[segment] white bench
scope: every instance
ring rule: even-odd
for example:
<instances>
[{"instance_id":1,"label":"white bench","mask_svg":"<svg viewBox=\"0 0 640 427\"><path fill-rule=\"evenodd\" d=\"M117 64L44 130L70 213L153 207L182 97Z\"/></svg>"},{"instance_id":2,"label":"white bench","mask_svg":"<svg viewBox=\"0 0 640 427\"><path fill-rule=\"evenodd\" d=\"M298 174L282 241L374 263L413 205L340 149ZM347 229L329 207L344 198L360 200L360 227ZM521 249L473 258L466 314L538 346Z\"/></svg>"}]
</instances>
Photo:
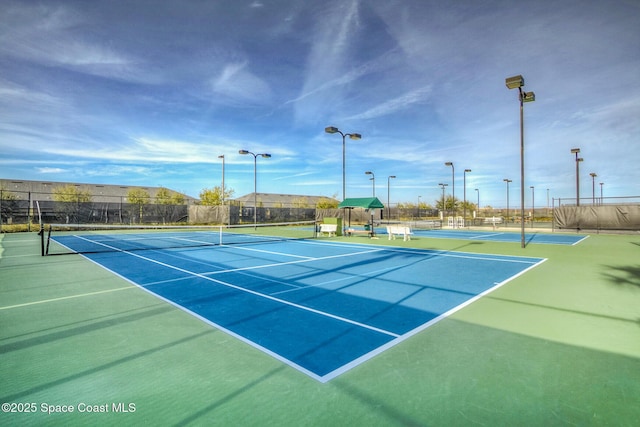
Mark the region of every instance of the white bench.
<instances>
[{"instance_id":1,"label":"white bench","mask_svg":"<svg viewBox=\"0 0 640 427\"><path fill-rule=\"evenodd\" d=\"M503 222L503 218L501 217L487 217L482 221L486 224L491 224L495 225L496 224L500 224Z\"/></svg>"},{"instance_id":2,"label":"white bench","mask_svg":"<svg viewBox=\"0 0 640 427\"><path fill-rule=\"evenodd\" d=\"M326 233L329 237L337 235L336 234L337 228L337 224L327 224L323 223L321 224L320 225L320 233L324 235Z\"/></svg>"},{"instance_id":3,"label":"white bench","mask_svg":"<svg viewBox=\"0 0 640 427\"><path fill-rule=\"evenodd\" d=\"M346 232L348 236L352 236L358 234L365 234L369 236L369 237L373 237L373 234L371 230L361 229L356 229L350 228L346 230Z\"/></svg>"},{"instance_id":4,"label":"white bench","mask_svg":"<svg viewBox=\"0 0 640 427\"><path fill-rule=\"evenodd\" d=\"M401 235L403 236L403 240L406 241L410 240L411 231L410 227L404 226L387 226L387 232L389 241L390 240L395 240L396 236L397 235Z\"/></svg>"}]
</instances>

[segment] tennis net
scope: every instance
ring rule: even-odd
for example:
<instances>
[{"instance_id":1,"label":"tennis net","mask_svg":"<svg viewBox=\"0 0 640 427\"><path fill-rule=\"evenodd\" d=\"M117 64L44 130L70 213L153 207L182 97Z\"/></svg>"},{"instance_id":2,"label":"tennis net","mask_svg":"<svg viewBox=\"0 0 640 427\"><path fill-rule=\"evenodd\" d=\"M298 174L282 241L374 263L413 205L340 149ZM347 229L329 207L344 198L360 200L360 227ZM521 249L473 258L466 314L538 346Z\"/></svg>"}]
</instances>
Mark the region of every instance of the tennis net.
<instances>
[{"instance_id":1,"label":"tennis net","mask_svg":"<svg viewBox=\"0 0 640 427\"><path fill-rule=\"evenodd\" d=\"M314 221L281 223L222 226L164 226L140 225L48 224L41 235L42 239L43 255L110 252L119 251L123 252L147 250L155 250L227 245L260 243L299 239L308 239L316 237L316 227Z\"/></svg>"}]
</instances>

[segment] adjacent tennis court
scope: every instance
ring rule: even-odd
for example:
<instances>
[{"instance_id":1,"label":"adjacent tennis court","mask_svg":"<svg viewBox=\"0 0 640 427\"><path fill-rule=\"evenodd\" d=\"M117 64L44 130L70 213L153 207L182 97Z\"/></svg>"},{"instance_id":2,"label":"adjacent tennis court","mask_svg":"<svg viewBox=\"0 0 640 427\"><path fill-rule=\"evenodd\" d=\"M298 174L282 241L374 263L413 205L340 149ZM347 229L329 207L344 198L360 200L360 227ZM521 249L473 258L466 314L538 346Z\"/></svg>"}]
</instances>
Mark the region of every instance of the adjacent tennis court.
<instances>
[{"instance_id":1,"label":"adjacent tennis court","mask_svg":"<svg viewBox=\"0 0 640 427\"><path fill-rule=\"evenodd\" d=\"M416 237L422 237L448 239L476 240L483 241L506 242L521 242L521 236L520 232L494 230L490 231L466 230L439 229L419 230L412 230ZM559 233L539 232L528 230L525 233L525 243L565 245L576 245L588 237L587 235ZM387 234L385 230L380 228L380 233Z\"/></svg>"},{"instance_id":2,"label":"adjacent tennis court","mask_svg":"<svg viewBox=\"0 0 640 427\"><path fill-rule=\"evenodd\" d=\"M209 245L219 240L215 233L204 232L187 236L177 233L151 233L151 243L146 243L144 234L78 234L54 236L53 241L72 251L83 252L85 257L147 291L322 382L326 382L413 335L544 261L540 258L481 254L356 244L314 240L275 240L244 245ZM187 247L171 248L176 242Z\"/></svg>"}]
</instances>

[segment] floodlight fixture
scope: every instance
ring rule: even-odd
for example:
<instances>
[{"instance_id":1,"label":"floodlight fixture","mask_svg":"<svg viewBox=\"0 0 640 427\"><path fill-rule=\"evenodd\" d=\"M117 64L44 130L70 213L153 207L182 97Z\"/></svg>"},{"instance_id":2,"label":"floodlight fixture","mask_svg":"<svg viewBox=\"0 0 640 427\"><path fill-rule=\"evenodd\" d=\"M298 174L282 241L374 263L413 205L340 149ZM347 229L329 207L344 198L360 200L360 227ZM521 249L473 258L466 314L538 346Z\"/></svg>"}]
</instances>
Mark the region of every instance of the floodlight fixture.
<instances>
[{"instance_id":1,"label":"floodlight fixture","mask_svg":"<svg viewBox=\"0 0 640 427\"><path fill-rule=\"evenodd\" d=\"M518 75L516 76L510 77L506 79L506 87L509 89L515 89L524 86L524 79L522 75Z\"/></svg>"},{"instance_id":2,"label":"floodlight fixture","mask_svg":"<svg viewBox=\"0 0 640 427\"><path fill-rule=\"evenodd\" d=\"M449 185L446 183L440 183L437 185L441 186L442 190L442 214L444 218L445 206L445 187Z\"/></svg>"},{"instance_id":3,"label":"floodlight fixture","mask_svg":"<svg viewBox=\"0 0 640 427\"><path fill-rule=\"evenodd\" d=\"M267 153L254 153L247 150L239 150L239 154L244 155L251 154L254 158L254 227L257 227L257 157L268 158L272 156Z\"/></svg>"},{"instance_id":4,"label":"floodlight fixture","mask_svg":"<svg viewBox=\"0 0 640 427\"><path fill-rule=\"evenodd\" d=\"M372 193L374 198L375 196L375 174L371 171L366 171L365 174L370 175L372 175L372 178L369 179L372 180Z\"/></svg>"},{"instance_id":5,"label":"floodlight fixture","mask_svg":"<svg viewBox=\"0 0 640 427\"><path fill-rule=\"evenodd\" d=\"M455 192L455 168L453 162L445 162L445 165L448 166L452 167L452 200L453 214L455 217L456 213L456 209ZM457 224L454 219L454 227L456 227L457 229Z\"/></svg>"},{"instance_id":6,"label":"floodlight fixture","mask_svg":"<svg viewBox=\"0 0 640 427\"><path fill-rule=\"evenodd\" d=\"M221 194L221 202L224 207L224 205L225 199L224 201L225 193L225 155L219 155L218 158L223 160L222 161L222 173Z\"/></svg>"},{"instance_id":7,"label":"floodlight fixture","mask_svg":"<svg viewBox=\"0 0 640 427\"><path fill-rule=\"evenodd\" d=\"M511 179L503 179L503 180L506 184L506 205L507 203L506 212L507 212L506 217L507 215L506 221L508 224L509 214L509 183L513 182L512 181Z\"/></svg>"},{"instance_id":8,"label":"floodlight fixture","mask_svg":"<svg viewBox=\"0 0 640 427\"><path fill-rule=\"evenodd\" d=\"M464 221L466 221L466 204L467 206L466 197L466 174L472 171L470 170L472 169L464 169L463 178L463 228L464 226Z\"/></svg>"},{"instance_id":9,"label":"floodlight fixture","mask_svg":"<svg viewBox=\"0 0 640 427\"><path fill-rule=\"evenodd\" d=\"M595 177L597 177L597 175L594 171L589 174L592 178L592 202L594 206L595 204Z\"/></svg>"},{"instance_id":10,"label":"floodlight fixture","mask_svg":"<svg viewBox=\"0 0 640 427\"><path fill-rule=\"evenodd\" d=\"M526 248L524 228L524 211L525 189L524 157L524 125L523 104L526 102L531 102L535 101L535 94L532 92L524 92L521 88L525 85L523 75L519 75L507 78L505 81L507 89L518 89L519 94L520 114L520 149L521 153L520 158L521 180L521 189L520 193L521 203L521 247Z\"/></svg>"},{"instance_id":11,"label":"floodlight fixture","mask_svg":"<svg viewBox=\"0 0 640 427\"><path fill-rule=\"evenodd\" d=\"M571 153L580 153L580 148L573 148L572 150L571 148Z\"/></svg>"},{"instance_id":12,"label":"floodlight fixture","mask_svg":"<svg viewBox=\"0 0 640 427\"><path fill-rule=\"evenodd\" d=\"M362 135L358 133L344 133L336 127L332 126L327 126L329 127L325 127L325 132L330 134L339 133L342 137L342 174L343 190L342 192L343 202L346 198L346 145L345 140L347 136L351 139L356 140L360 140L362 137Z\"/></svg>"}]
</instances>

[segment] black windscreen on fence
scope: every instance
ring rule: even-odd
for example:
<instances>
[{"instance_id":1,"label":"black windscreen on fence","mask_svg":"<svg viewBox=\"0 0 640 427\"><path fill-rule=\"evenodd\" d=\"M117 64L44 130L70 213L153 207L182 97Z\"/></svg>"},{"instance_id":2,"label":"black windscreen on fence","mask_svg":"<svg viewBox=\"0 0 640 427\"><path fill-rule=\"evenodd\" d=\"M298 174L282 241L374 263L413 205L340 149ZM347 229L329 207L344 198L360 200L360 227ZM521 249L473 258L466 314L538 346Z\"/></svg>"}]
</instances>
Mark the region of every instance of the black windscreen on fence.
<instances>
[{"instance_id":1,"label":"black windscreen on fence","mask_svg":"<svg viewBox=\"0 0 640 427\"><path fill-rule=\"evenodd\" d=\"M83 202L79 203L69 202L41 201L40 206L43 223L93 224L91 223L112 224L176 223L187 222L188 210L188 205L156 204L140 204L105 202Z\"/></svg>"}]
</instances>

